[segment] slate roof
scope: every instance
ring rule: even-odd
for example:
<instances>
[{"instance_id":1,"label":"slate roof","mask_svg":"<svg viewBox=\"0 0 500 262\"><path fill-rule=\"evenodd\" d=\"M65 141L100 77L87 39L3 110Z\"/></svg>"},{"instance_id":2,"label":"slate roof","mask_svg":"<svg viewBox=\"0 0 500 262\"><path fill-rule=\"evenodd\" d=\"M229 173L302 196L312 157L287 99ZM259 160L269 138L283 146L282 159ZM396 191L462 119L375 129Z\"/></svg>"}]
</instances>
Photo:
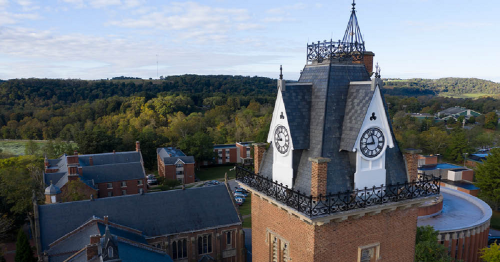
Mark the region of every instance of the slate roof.
<instances>
[{"instance_id":1,"label":"slate roof","mask_svg":"<svg viewBox=\"0 0 500 262\"><path fill-rule=\"evenodd\" d=\"M348 108L355 108L362 113L361 100L357 101L358 105L347 105L356 98L348 99L350 86L350 82L359 81L371 81L370 77L364 65L347 62L334 62L328 63L305 65L298 83L312 83L309 131L309 149L294 153L294 169L294 181L293 188L306 194L310 194L311 182L311 163L307 158L312 157L324 157L332 159L328 164L327 185L327 193L335 193L353 189L353 183L355 168L355 163L351 161L349 152L341 150L344 118L351 118L356 116L349 114ZM405 164L401 153L396 143L393 149L387 148L386 155L387 184L406 181L407 177ZM272 177L273 149L272 144L263 157L261 176ZM351 125L346 125L346 128L350 129Z\"/></svg>"},{"instance_id":2,"label":"slate roof","mask_svg":"<svg viewBox=\"0 0 500 262\"><path fill-rule=\"evenodd\" d=\"M133 162L129 163L124 163L108 165L95 166L82 166L82 176L83 180L92 181L92 180L96 183L100 183L120 181L130 180L141 179L145 178L145 173L141 162Z\"/></svg>"},{"instance_id":3,"label":"slate roof","mask_svg":"<svg viewBox=\"0 0 500 262\"><path fill-rule=\"evenodd\" d=\"M171 234L233 224L241 224L240 220L229 193L225 185L142 194L121 196L95 199L94 201L88 200L39 206L39 219L42 249L46 250L49 244L75 229L94 216L101 217L108 216L111 222L126 226L143 232L143 234L149 237Z\"/></svg>"},{"instance_id":4,"label":"slate roof","mask_svg":"<svg viewBox=\"0 0 500 262\"><path fill-rule=\"evenodd\" d=\"M309 131L311 100L311 93L312 85L309 83L295 83L293 84L287 84L285 90L282 90L282 95L291 135L294 150L303 149L309 149Z\"/></svg>"},{"instance_id":5,"label":"slate roof","mask_svg":"<svg viewBox=\"0 0 500 262\"><path fill-rule=\"evenodd\" d=\"M184 163L189 164L194 164L195 160L193 156L187 156L180 150L175 148L169 147L167 148L157 148L157 154L162 158L165 165L174 165L179 159L183 161Z\"/></svg>"},{"instance_id":6,"label":"slate roof","mask_svg":"<svg viewBox=\"0 0 500 262\"><path fill-rule=\"evenodd\" d=\"M371 89L371 83L366 84L351 84L348 91L345 111L345 115L342 128L342 136L341 140L340 149L352 152L365 117L372 98L375 91Z\"/></svg>"},{"instance_id":7,"label":"slate roof","mask_svg":"<svg viewBox=\"0 0 500 262\"><path fill-rule=\"evenodd\" d=\"M125 163L136 162L140 162L141 158L140 153L135 151L130 151L126 152L106 153L99 154L79 155L78 158L80 166L90 166L89 160L91 156L93 161L93 166Z\"/></svg>"}]
</instances>

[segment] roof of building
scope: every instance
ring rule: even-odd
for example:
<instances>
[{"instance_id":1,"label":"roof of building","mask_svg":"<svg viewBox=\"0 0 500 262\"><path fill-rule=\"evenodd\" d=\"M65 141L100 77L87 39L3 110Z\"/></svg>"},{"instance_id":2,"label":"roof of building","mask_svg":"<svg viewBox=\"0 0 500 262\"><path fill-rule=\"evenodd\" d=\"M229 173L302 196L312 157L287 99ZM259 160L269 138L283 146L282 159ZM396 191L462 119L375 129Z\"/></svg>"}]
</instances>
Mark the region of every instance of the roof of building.
<instances>
[{"instance_id":1,"label":"roof of building","mask_svg":"<svg viewBox=\"0 0 500 262\"><path fill-rule=\"evenodd\" d=\"M447 184L458 187L463 188L469 190L479 190L479 187L475 186L474 184L462 181L454 181L446 179L442 179L441 181L446 184Z\"/></svg>"},{"instance_id":2,"label":"roof of building","mask_svg":"<svg viewBox=\"0 0 500 262\"><path fill-rule=\"evenodd\" d=\"M183 232L200 230L205 228L218 227L223 225L240 224L240 220L229 193L225 185L206 187L133 195L129 195L72 202L38 206L39 210L41 241L43 249L47 249L48 245L81 225L93 217L109 216L109 221L141 231L149 237L172 234Z\"/></svg>"},{"instance_id":3,"label":"roof of building","mask_svg":"<svg viewBox=\"0 0 500 262\"><path fill-rule=\"evenodd\" d=\"M286 113L290 130L291 140L292 141L294 150L301 149L308 149L310 140L309 139L310 108L311 106L311 95L312 83L295 83L286 85L286 90L282 91L282 95Z\"/></svg>"},{"instance_id":4,"label":"roof of building","mask_svg":"<svg viewBox=\"0 0 500 262\"><path fill-rule=\"evenodd\" d=\"M53 195L60 194L61 192L60 188L52 184L52 181L49 186L45 189L45 195Z\"/></svg>"},{"instance_id":5,"label":"roof of building","mask_svg":"<svg viewBox=\"0 0 500 262\"><path fill-rule=\"evenodd\" d=\"M441 195L444 195L442 212L435 216L418 218L417 226L424 226L428 225L433 226L435 230L442 231L452 231L462 229L473 228L486 222L492 217L492 210L485 202L474 196L452 189L444 187L441 187Z\"/></svg>"},{"instance_id":6,"label":"roof of building","mask_svg":"<svg viewBox=\"0 0 500 262\"><path fill-rule=\"evenodd\" d=\"M468 109L461 107L457 106L455 107L451 107L439 112L438 114L441 115L452 115L460 113L467 110Z\"/></svg>"},{"instance_id":7,"label":"roof of building","mask_svg":"<svg viewBox=\"0 0 500 262\"><path fill-rule=\"evenodd\" d=\"M308 157L325 157L331 159L327 168L327 193L334 193L353 189L353 184L355 165L351 163L349 152L341 149L341 141L343 133L343 122L347 115L354 118L346 108L362 108L361 101L356 105L348 105L348 103L354 103L355 99L347 99L349 95L350 83L356 81L371 81L370 77L364 65L358 64L337 62L333 63L327 63L306 65L300 76L299 83L312 83L309 132L310 138L308 150L294 150L293 155L294 180L293 188L306 194L310 194L311 182L311 163ZM396 143L393 148L387 148L386 153L386 169L387 176L386 184L402 183L407 180L406 169L402 154ZM272 177L273 148L271 145L263 157L260 173L268 178ZM288 88L284 88L286 94ZM289 110L300 110L292 108Z\"/></svg>"},{"instance_id":8,"label":"roof of building","mask_svg":"<svg viewBox=\"0 0 500 262\"><path fill-rule=\"evenodd\" d=\"M340 149L349 151L352 151L354 147L359 133L375 90L372 90L372 86L371 83L365 84L358 83L349 85L349 90L348 90L346 106L345 111L345 115L342 128L342 136L340 145Z\"/></svg>"},{"instance_id":9,"label":"roof of building","mask_svg":"<svg viewBox=\"0 0 500 262\"><path fill-rule=\"evenodd\" d=\"M225 149L236 148L236 144L221 144L217 145L214 145L214 149Z\"/></svg>"},{"instance_id":10,"label":"roof of building","mask_svg":"<svg viewBox=\"0 0 500 262\"><path fill-rule=\"evenodd\" d=\"M145 178L145 172L143 168L142 160L140 152L132 151L127 152L121 152L96 154L78 155L79 168L82 168L81 180L90 187L95 188L94 183L111 182L139 179ZM68 156L65 154L57 159L49 159L49 169L58 169L58 171L54 173L44 173L44 181L48 186L52 180L56 187L62 188L68 181L68 167L67 160ZM92 157L92 166L90 160Z\"/></svg>"},{"instance_id":11,"label":"roof of building","mask_svg":"<svg viewBox=\"0 0 500 262\"><path fill-rule=\"evenodd\" d=\"M172 165L176 164L179 159L183 162L187 164L194 164L195 160L193 156L187 156L180 150L172 147L169 147L165 148L157 148L157 154L162 158L165 165Z\"/></svg>"}]
</instances>

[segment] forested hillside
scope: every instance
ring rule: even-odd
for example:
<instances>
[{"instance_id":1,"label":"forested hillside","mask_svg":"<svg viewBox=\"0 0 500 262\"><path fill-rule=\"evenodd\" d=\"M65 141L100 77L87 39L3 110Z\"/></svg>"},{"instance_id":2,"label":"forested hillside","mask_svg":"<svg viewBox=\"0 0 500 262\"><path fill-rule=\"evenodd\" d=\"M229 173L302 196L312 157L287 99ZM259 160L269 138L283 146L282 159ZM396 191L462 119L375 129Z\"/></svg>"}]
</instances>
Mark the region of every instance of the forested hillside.
<instances>
[{"instance_id":1,"label":"forested hillside","mask_svg":"<svg viewBox=\"0 0 500 262\"><path fill-rule=\"evenodd\" d=\"M416 78L412 79L404 80L385 79L386 93L393 95L432 95L440 93L458 94L474 94L478 93L485 94L500 94L500 84L491 81L473 78L453 78L427 79Z\"/></svg>"}]
</instances>

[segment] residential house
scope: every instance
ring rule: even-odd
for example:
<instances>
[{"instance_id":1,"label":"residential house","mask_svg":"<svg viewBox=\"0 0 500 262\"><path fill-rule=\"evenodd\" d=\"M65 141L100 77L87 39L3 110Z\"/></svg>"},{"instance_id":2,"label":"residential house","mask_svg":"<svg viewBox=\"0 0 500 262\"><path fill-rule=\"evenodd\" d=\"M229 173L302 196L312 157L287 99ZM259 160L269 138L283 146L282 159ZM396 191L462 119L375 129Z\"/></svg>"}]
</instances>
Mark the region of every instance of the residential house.
<instances>
[{"instance_id":1,"label":"residential house","mask_svg":"<svg viewBox=\"0 0 500 262\"><path fill-rule=\"evenodd\" d=\"M166 147L164 148L157 148L157 152L158 172L159 176L172 180L177 180L183 184L187 184L195 182L195 160L193 156L187 156L180 150L174 147Z\"/></svg>"}]
</instances>

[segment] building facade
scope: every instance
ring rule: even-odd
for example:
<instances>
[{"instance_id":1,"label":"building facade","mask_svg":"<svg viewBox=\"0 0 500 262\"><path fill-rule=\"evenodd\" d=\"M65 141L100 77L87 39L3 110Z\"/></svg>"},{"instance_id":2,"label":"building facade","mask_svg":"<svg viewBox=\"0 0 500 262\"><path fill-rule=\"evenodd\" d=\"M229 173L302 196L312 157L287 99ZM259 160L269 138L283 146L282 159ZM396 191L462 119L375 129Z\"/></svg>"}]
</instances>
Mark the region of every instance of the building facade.
<instances>
[{"instance_id":1,"label":"building facade","mask_svg":"<svg viewBox=\"0 0 500 262\"><path fill-rule=\"evenodd\" d=\"M117 152L97 154L78 154L76 151L74 155L69 156L65 154L57 159L45 159L45 170L43 176L45 184L49 187L53 186L60 190L60 194L57 195L58 202L64 202L68 201L70 193L76 192L86 198L90 198L91 194L94 198L99 198L143 193L147 191L146 177L139 142L136 142L136 151L124 152Z\"/></svg>"},{"instance_id":2,"label":"building facade","mask_svg":"<svg viewBox=\"0 0 500 262\"><path fill-rule=\"evenodd\" d=\"M254 169L238 166L236 177L244 188L252 192L252 252L254 261L356 261L361 262L382 261L414 261L418 206L439 193L439 179L411 182L403 156L395 140L381 89L383 85L378 69L371 79L374 53L366 51L357 21L354 5L343 41L318 42L308 45L307 62L297 83L289 83L284 80L281 73L278 82L278 93L266 144L254 144Z\"/></svg>"},{"instance_id":3,"label":"building facade","mask_svg":"<svg viewBox=\"0 0 500 262\"><path fill-rule=\"evenodd\" d=\"M165 148L157 148L157 154L158 172L159 176L172 180L177 180L183 184L187 184L194 183L196 178L195 175L195 160L193 156L187 156L180 150L173 147L167 147Z\"/></svg>"},{"instance_id":4,"label":"building facade","mask_svg":"<svg viewBox=\"0 0 500 262\"><path fill-rule=\"evenodd\" d=\"M39 257L46 261L74 261L68 258L99 251L88 248L98 239L111 237L117 240L117 245L121 261L208 261L241 262L245 261L246 252L244 244L244 233L242 229L242 221L230 190L227 185L186 189L109 198L84 200L54 205L35 205L35 240ZM141 250L134 250L147 257L124 257L131 254L130 245ZM78 261L92 261L90 260L74 260Z\"/></svg>"},{"instance_id":5,"label":"building facade","mask_svg":"<svg viewBox=\"0 0 500 262\"><path fill-rule=\"evenodd\" d=\"M219 165L235 163L239 163L252 162L253 160L251 153L251 146L252 142L238 142L234 144L226 144L214 145L214 152L215 156L213 161L205 161L202 163L204 166L211 165Z\"/></svg>"}]
</instances>

